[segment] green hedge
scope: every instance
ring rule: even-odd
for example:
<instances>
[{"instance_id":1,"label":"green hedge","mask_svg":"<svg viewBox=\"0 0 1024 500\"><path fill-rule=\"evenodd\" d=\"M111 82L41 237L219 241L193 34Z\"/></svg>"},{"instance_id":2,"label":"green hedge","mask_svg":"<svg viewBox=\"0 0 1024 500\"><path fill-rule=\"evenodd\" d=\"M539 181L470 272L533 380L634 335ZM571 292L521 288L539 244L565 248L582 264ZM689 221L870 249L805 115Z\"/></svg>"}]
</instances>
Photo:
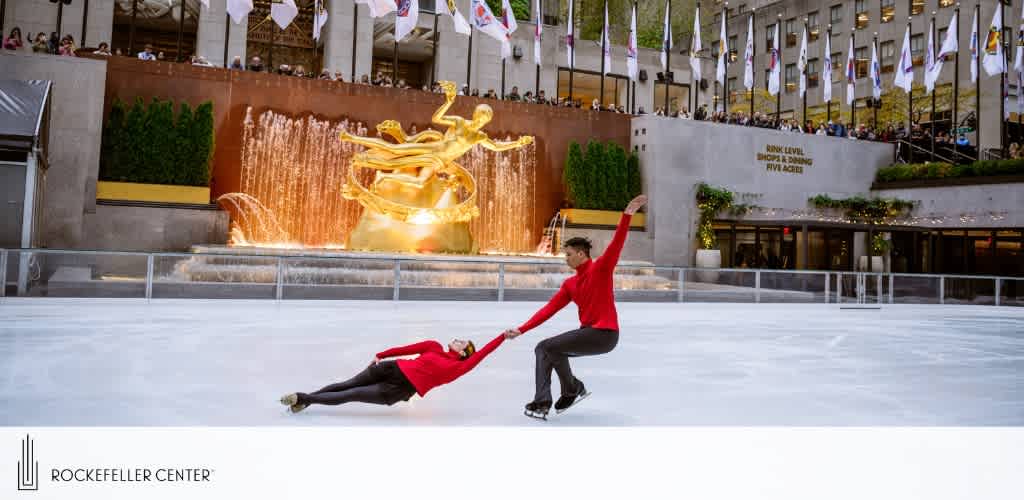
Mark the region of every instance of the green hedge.
<instances>
[{"instance_id":1,"label":"green hedge","mask_svg":"<svg viewBox=\"0 0 1024 500\"><path fill-rule=\"evenodd\" d=\"M204 102L193 112L188 103L182 102L176 117L173 102L154 99L147 107L139 97L129 110L120 99L114 102L104 127L101 151L100 180L207 187L210 182L210 168L214 147L213 102Z\"/></svg>"},{"instance_id":2,"label":"green hedge","mask_svg":"<svg viewBox=\"0 0 1024 500\"><path fill-rule=\"evenodd\" d=\"M993 160L977 161L970 164L960 165L954 165L947 163L899 164L879 169L876 174L876 182L906 181L928 179L975 177L1006 175L1024 175L1024 160L1018 159L1010 160Z\"/></svg>"},{"instance_id":3,"label":"green hedge","mask_svg":"<svg viewBox=\"0 0 1024 500\"><path fill-rule=\"evenodd\" d=\"M575 208L602 210L621 210L636 196L642 193L642 187L638 158L615 143L602 144L596 141L588 141L585 152L576 141L570 143L565 169L565 180L569 196Z\"/></svg>"}]
</instances>

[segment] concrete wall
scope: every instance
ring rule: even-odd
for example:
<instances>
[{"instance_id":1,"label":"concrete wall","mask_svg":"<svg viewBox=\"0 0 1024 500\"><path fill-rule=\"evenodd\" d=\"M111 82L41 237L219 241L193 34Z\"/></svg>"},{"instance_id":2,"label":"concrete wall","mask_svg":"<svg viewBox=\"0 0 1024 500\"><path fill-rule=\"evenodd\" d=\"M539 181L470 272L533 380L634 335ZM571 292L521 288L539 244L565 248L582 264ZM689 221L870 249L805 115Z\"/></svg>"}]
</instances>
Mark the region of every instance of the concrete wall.
<instances>
[{"instance_id":1,"label":"concrete wall","mask_svg":"<svg viewBox=\"0 0 1024 500\"><path fill-rule=\"evenodd\" d=\"M628 236L619 261L654 262L654 242L649 233L645 231L631 230ZM606 249L614 234L614 230L575 228L567 227L562 241L575 237L584 237L590 239L593 245L593 256L598 257Z\"/></svg>"},{"instance_id":2,"label":"concrete wall","mask_svg":"<svg viewBox=\"0 0 1024 500\"><path fill-rule=\"evenodd\" d=\"M222 1L211 1L209 9L201 7L199 17L196 50L197 54L204 56L213 64L217 66L225 66L224 49L226 24L230 22L226 12L226 3ZM248 24L247 16L240 24L231 23L228 35L229 40L228 49L228 64L236 56L241 57L243 65L247 63L246 50L246 44Z\"/></svg>"},{"instance_id":3,"label":"concrete wall","mask_svg":"<svg viewBox=\"0 0 1024 500\"><path fill-rule=\"evenodd\" d=\"M95 212L95 195L102 131L106 61L17 52L0 51L0 67L4 68L4 78L25 80L35 79L53 81L52 110L49 141L49 169L47 173L45 197L46 203L43 216L42 244L49 247L76 248L82 240L83 214Z\"/></svg>"},{"instance_id":4,"label":"concrete wall","mask_svg":"<svg viewBox=\"0 0 1024 500\"><path fill-rule=\"evenodd\" d=\"M204 210L104 205L97 205L94 213L85 214L85 236L79 247L97 250L155 251L186 251L194 244L225 244L227 240L229 219L227 212L219 210Z\"/></svg>"},{"instance_id":5,"label":"concrete wall","mask_svg":"<svg viewBox=\"0 0 1024 500\"><path fill-rule=\"evenodd\" d=\"M632 146L638 150L645 192L650 196L647 229L654 242L653 259L658 265L689 265L693 263L697 213L694 198L696 185L703 182L727 188L735 193L738 202L756 205L764 208L751 217L777 220L791 218L808 209L807 198L824 193L837 197L868 192L876 170L892 162L893 146L888 144L783 132L779 131L650 116L633 118ZM767 170L767 162L758 160L758 153L763 153L769 145L800 149L813 163L798 173Z\"/></svg>"},{"instance_id":6,"label":"concrete wall","mask_svg":"<svg viewBox=\"0 0 1024 500\"><path fill-rule=\"evenodd\" d=\"M1024 227L1024 182L1014 184L996 184L879 190L872 193L881 197L914 200L920 203L913 212L914 217L922 219L929 227L984 228L997 228Z\"/></svg>"}]
</instances>

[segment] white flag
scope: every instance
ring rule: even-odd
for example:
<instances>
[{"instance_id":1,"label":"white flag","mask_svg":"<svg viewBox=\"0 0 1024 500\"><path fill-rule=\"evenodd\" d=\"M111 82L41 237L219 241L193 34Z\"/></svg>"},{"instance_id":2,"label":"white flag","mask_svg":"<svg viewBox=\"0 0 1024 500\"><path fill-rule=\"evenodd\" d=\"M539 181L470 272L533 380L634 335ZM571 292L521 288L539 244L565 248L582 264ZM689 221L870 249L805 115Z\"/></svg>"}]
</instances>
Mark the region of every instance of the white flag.
<instances>
[{"instance_id":1,"label":"white flag","mask_svg":"<svg viewBox=\"0 0 1024 500\"><path fill-rule=\"evenodd\" d=\"M637 20L636 5L634 4L632 11L631 25L626 51L628 75L631 81L635 81L638 75L637 52Z\"/></svg>"},{"instance_id":2,"label":"white flag","mask_svg":"<svg viewBox=\"0 0 1024 500\"><path fill-rule=\"evenodd\" d=\"M882 85L880 67L877 52L877 42L872 44L872 51L870 71L870 77L872 84L872 95L875 100L880 99L882 89Z\"/></svg>"},{"instance_id":3,"label":"white flag","mask_svg":"<svg viewBox=\"0 0 1024 500\"><path fill-rule=\"evenodd\" d=\"M956 54L958 50L958 42L956 34L958 29L957 26L957 17L955 12L947 29L946 36L935 58L932 72L934 73L933 80L933 85L941 73L945 56Z\"/></svg>"},{"instance_id":4,"label":"white flag","mask_svg":"<svg viewBox=\"0 0 1024 500\"><path fill-rule=\"evenodd\" d=\"M1017 72L1017 109L1018 115L1024 114L1024 72Z\"/></svg>"},{"instance_id":5,"label":"white flag","mask_svg":"<svg viewBox=\"0 0 1024 500\"><path fill-rule=\"evenodd\" d=\"M325 0L315 0L314 5L313 39L319 41L323 26L326 24L328 18L328 14L324 4Z\"/></svg>"},{"instance_id":6,"label":"white flag","mask_svg":"<svg viewBox=\"0 0 1024 500\"><path fill-rule=\"evenodd\" d=\"M208 10L209 8L209 0L200 0L200 1L204 7L205 6Z\"/></svg>"},{"instance_id":7,"label":"white flag","mask_svg":"<svg viewBox=\"0 0 1024 500\"><path fill-rule=\"evenodd\" d=\"M849 40L849 46L848 57L846 63L845 75L847 84L846 97L846 102L848 105L853 104L855 97L856 69L854 51L853 37L851 36Z\"/></svg>"},{"instance_id":8,"label":"white flag","mask_svg":"<svg viewBox=\"0 0 1024 500\"><path fill-rule=\"evenodd\" d=\"M1002 30L1003 22L1003 4L1000 2L993 16L992 22L986 37L982 65L989 76L1006 73L1006 62L1003 50Z\"/></svg>"},{"instance_id":9,"label":"white flag","mask_svg":"<svg viewBox=\"0 0 1024 500\"><path fill-rule=\"evenodd\" d=\"M970 62L971 82L976 83L978 76L978 56L979 52L978 19L978 9L976 9L973 22L972 23L972 31L970 41Z\"/></svg>"},{"instance_id":10,"label":"white flag","mask_svg":"<svg viewBox=\"0 0 1024 500\"><path fill-rule=\"evenodd\" d=\"M541 0L537 0L535 3L535 22L534 45L534 59L537 66L541 65L541 48L542 26Z\"/></svg>"},{"instance_id":11,"label":"white flag","mask_svg":"<svg viewBox=\"0 0 1024 500\"><path fill-rule=\"evenodd\" d=\"M770 95L777 95L780 90L780 78L781 54L779 50L780 27L778 22L776 22L772 49L770 54L769 67L770 71L768 85L768 91Z\"/></svg>"},{"instance_id":12,"label":"white flag","mask_svg":"<svg viewBox=\"0 0 1024 500\"><path fill-rule=\"evenodd\" d=\"M1017 72L1024 70L1024 25L1021 25L1021 27L1018 31L1015 59L1014 68Z\"/></svg>"},{"instance_id":13,"label":"white flag","mask_svg":"<svg viewBox=\"0 0 1024 500\"><path fill-rule=\"evenodd\" d=\"M506 28L494 15L484 0L472 0L471 7L471 14L473 26L478 30L490 36L502 44L502 60L512 53Z\"/></svg>"},{"instance_id":14,"label":"white flag","mask_svg":"<svg viewBox=\"0 0 1024 500\"><path fill-rule=\"evenodd\" d=\"M1003 86L1002 95L1003 101L1004 119L1009 119L1011 115L1011 110L1009 104L1009 82L1008 78L1006 79L1002 79L1003 81L1002 88Z\"/></svg>"},{"instance_id":15,"label":"white flag","mask_svg":"<svg viewBox=\"0 0 1024 500\"><path fill-rule=\"evenodd\" d=\"M437 0L445 2L446 7L445 12L452 18L455 31L460 34L467 35L471 35L471 27L468 22L458 9L454 0Z\"/></svg>"},{"instance_id":16,"label":"white flag","mask_svg":"<svg viewBox=\"0 0 1024 500\"><path fill-rule=\"evenodd\" d=\"M396 41L400 41L405 38L408 34L414 30L417 24L418 20L419 9L418 4L419 0L396 0L397 5L395 29L395 37Z\"/></svg>"},{"instance_id":17,"label":"white flag","mask_svg":"<svg viewBox=\"0 0 1024 500\"><path fill-rule=\"evenodd\" d=\"M287 28L298 14L299 12L298 8L293 0L284 0L280 3L272 3L271 8L271 16L277 25L283 30Z\"/></svg>"},{"instance_id":18,"label":"white flag","mask_svg":"<svg viewBox=\"0 0 1024 500\"><path fill-rule=\"evenodd\" d=\"M934 31L934 20L933 18L929 28L928 40L924 63L925 64L924 81L926 92L931 93L934 89L936 79L938 75L936 68L936 63L934 39L933 35Z\"/></svg>"},{"instance_id":19,"label":"white flag","mask_svg":"<svg viewBox=\"0 0 1024 500\"><path fill-rule=\"evenodd\" d=\"M509 0L502 0L502 15L501 19L502 23L506 28L509 34L514 33L518 26Z\"/></svg>"},{"instance_id":20,"label":"white flag","mask_svg":"<svg viewBox=\"0 0 1024 500\"><path fill-rule=\"evenodd\" d=\"M716 80L724 87L726 84L726 58L728 54L727 34L726 25L726 17L723 12L721 22L718 46Z\"/></svg>"},{"instance_id":21,"label":"white flag","mask_svg":"<svg viewBox=\"0 0 1024 500\"><path fill-rule=\"evenodd\" d=\"M800 77L799 84L799 93L800 97L804 97L807 89L807 74L806 74L808 51L808 43L807 30L805 25L803 33L798 62L798 68Z\"/></svg>"},{"instance_id":22,"label":"white flag","mask_svg":"<svg viewBox=\"0 0 1024 500\"><path fill-rule=\"evenodd\" d=\"M894 86L902 88L907 92L911 92L914 77L913 68L913 61L910 46L910 28L908 27L906 31L900 56L899 61L895 70Z\"/></svg>"},{"instance_id":23,"label":"white flag","mask_svg":"<svg viewBox=\"0 0 1024 500\"><path fill-rule=\"evenodd\" d=\"M608 5L607 0L605 2L604 21L601 41L603 49L604 70L604 74L611 72L611 42L609 36L610 30L609 30ZM509 0L503 0L507 2Z\"/></svg>"},{"instance_id":24,"label":"white flag","mask_svg":"<svg viewBox=\"0 0 1024 500\"><path fill-rule=\"evenodd\" d=\"M397 6L395 0L355 0L355 3L359 3L366 4L369 8L371 17L375 18L383 16L391 12L396 10Z\"/></svg>"},{"instance_id":25,"label":"white flag","mask_svg":"<svg viewBox=\"0 0 1024 500\"><path fill-rule=\"evenodd\" d=\"M669 0L666 0L666 5L665 16L663 26L663 36L661 56L660 57L663 71L669 71L668 64L668 54L672 47L673 43L670 20L669 17Z\"/></svg>"},{"instance_id":26,"label":"white flag","mask_svg":"<svg viewBox=\"0 0 1024 500\"><path fill-rule=\"evenodd\" d=\"M566 38L567 58L567 62L570 67L574 67L574 61L575 57L574 48L574 39L573 0L569 0L568 11L567 34Z\"/></svg>"},{"instance_id":27,"label":"white flag","mask_svg":"<svg viewBox=\"0 0 1024 500\"><path fill-rule=\"evenodd\" d=\"M824 62L822 70L822 78L823 100L827 102L832 100L832 69L831 50L830 37L826 35L823 58Z\"/></svg>"},{"instance_id":28,"label":"white flag","mask_svg":"<svg viewBox=\"0 0 1024 500\"><path fill-rule=\"evenodd\" d=\"M754 86L754 53L753 38L754 34L753 29L753 14L751 14L748 24L748 36L746 44L744 58L745 62L744 81L745 88L748 90L752 90Z\"/></svg>"},{"instance_id":29,"label":"white flag","mask_svg":"<svg viewBox=\"0 0 1024 500\"><path fill-rule=\"evenodd\" d=\"M253 5L252 0L227 0L226 8L233 21L236 25L241 23L253 9Z\"/></svg>"}]
</instances>

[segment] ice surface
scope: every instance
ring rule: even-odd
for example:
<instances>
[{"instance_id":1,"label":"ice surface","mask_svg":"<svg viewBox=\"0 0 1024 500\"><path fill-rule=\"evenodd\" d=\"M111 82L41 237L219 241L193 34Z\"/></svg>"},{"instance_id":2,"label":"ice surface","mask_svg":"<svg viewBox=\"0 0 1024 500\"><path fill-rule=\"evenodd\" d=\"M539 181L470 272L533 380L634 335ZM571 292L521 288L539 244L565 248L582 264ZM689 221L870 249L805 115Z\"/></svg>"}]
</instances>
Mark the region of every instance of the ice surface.
<instances>
[{"instance_id":1,"label":"ice surface","mask_svg":"<svg viewBox=\"0 0 1024 500\"><path fill-rule=\"evenodd\" d=\"M521 426L742 425L1024 425L1024 309L977 306L884 306L882 310L841 310L836 305L702 304L618 304L622 331L618 347L608 355L572 360L573 368L594 396L544 424L522 416L522 406L532 398L534 347L538 341L576 326L576 310L571 305L542 327L506 344L464 378L392 407L365 405L317 406L297 415L287 414L277 400L284 392L309 391L347 378L364 368L379 350L424 339L470 338L480 346L506 327L518 325L536 310L538 303L321 301L307 302L168 300L147 302L128 299L10 299L0 299L0 425L37 426L62 425L146 426L167 425L517 425Z\"/></svg>"}]
</instances>

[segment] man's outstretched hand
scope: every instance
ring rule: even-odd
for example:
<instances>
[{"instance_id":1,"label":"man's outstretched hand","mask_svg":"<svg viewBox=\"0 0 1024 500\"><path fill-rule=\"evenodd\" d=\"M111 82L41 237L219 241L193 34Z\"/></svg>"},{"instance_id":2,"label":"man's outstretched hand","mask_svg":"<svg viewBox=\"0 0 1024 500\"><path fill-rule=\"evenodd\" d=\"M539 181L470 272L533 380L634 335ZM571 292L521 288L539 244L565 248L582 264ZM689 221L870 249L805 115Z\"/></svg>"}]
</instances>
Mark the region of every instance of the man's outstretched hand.
<instances>
[{"instance_id":1,"label":"man's outstretched hand","mask_svg":"<svg viewBox=\"0 0 1024 500\"><path fill-rule=\"evenodd\" d=\"M522 332L517 329L508 329L503 332L503 333L506 339L513 339L523 334L522 333Z\"/></svg>"},{"instance_id":2,"label":"man's outstretched hand","mask_svg":"<svg viewBox=\"0 0 1024 500\"><path fill-rule=\"evenodd\" d=\"M637 211L647 203L648 199L646 195L641 194L632 200L627 206L623 212L629 215L633 215L637 213Z\"/></svg>"}]
</instances>

